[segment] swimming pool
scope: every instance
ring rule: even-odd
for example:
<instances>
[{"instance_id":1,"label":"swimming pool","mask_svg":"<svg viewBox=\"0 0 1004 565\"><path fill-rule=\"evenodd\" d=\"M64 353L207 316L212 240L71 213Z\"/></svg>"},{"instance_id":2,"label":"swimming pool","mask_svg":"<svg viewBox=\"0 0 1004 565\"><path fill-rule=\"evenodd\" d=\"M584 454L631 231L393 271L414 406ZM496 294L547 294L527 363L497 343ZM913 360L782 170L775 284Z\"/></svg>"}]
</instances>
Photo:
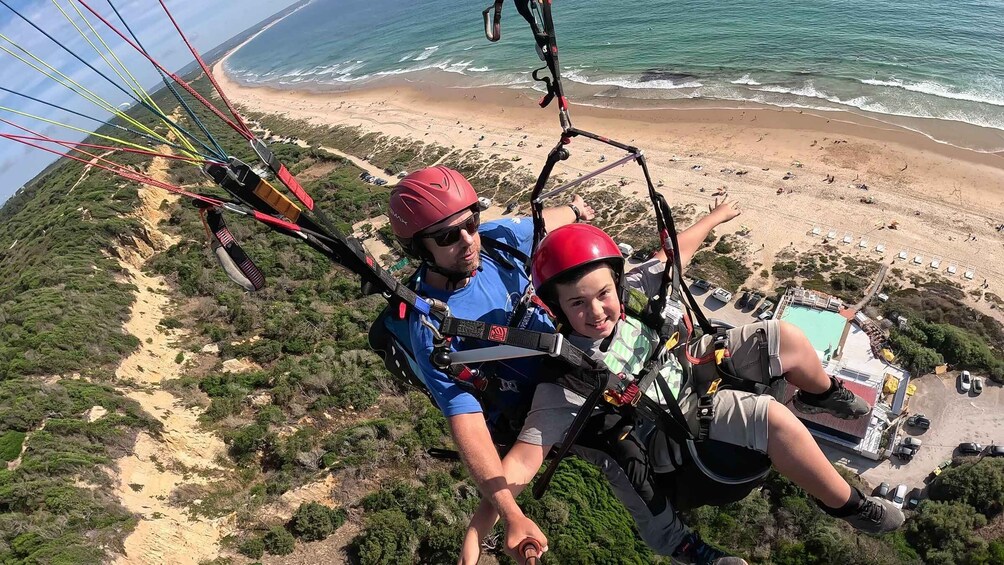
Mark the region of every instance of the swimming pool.
<instances>
[{"instance_id":1,"label":"swimming pool","mask_svg":"<svg viewBox=\"0 0 1004 565\"><path fill-rule=\"evenodd\" d=\"M840 344L840 340L843 334L847 321L843 316L834 312L821 310L797 305L788 305L782 313L781 319L793 324L800 328L807 336L815 349L822 354L828 352L827 357L831 356Z\"/></svg>"}]
</instances>

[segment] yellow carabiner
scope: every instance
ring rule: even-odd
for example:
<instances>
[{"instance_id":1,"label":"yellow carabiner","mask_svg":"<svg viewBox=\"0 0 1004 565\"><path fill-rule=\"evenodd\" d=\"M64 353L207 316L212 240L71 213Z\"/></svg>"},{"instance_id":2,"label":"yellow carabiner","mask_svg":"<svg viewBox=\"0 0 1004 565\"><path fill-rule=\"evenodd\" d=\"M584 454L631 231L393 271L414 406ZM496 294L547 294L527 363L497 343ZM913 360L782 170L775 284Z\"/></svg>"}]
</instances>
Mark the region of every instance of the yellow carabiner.
<instances>
[{"instance_id":1,"label":"yellow carabiner","mask_svg":"<svg viewBox=\"0 0 1004 565\"><path fill-rule=\"evenodd\" d=\"M716 364L720 365L723 361L725 356L726 351L727 350L723 348L721 349L717 349L715 352L715 356Z\"/></svg>"},{"instance_id":2,"label":"yellow carabiner","mask_svg":"<svg viewBox=\"0 0 1004 565\"><path fill-rule=\"evenodd\" d=\"M714 395L717 391L721 382L721 378L718 378L711 383L706 394L708 396Z\"/></svg>"},{"instance_id":3,"label":"yellow carabiner","mask_svg":"<svg viewBox=\"0 0 1004 565\"><path fill-rule=\"evenodd\" d=\"M670 350L674 348L678 344L680 340L680 334L677 330L667 341L665 347L666 350Z\"/></svg>"}]
</instances>

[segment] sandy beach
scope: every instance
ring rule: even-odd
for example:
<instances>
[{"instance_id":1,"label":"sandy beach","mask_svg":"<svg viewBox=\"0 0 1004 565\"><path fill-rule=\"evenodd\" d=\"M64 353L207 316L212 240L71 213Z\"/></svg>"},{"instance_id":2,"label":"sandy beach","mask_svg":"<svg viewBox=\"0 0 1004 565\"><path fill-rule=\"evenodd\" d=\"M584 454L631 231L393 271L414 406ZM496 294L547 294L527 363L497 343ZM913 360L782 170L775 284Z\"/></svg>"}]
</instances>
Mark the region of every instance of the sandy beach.
<instances>
[{"instance_id":1,"label":"sandy beach","mask_svg":"<svg viewBox=\"0 0 1004 565\"><path fill-rule=\"evenodd\" d=\"M755 262L770 266L778 252L789 246L804 250L833 233L832 242L844 252L896 264L906 272L940 273L970 290L987 285L986 291L1004 296L1004 235L994 228L1004 221L1004 155L981 153L936 142L921 134L846 113L815 112L752 106L746 109L717 109L696 102L669 109L613 109L574 105L570 110L576 126L643 148L654 178L674 205L695 204L703 209L720 190L741 203L745 213L735 221L718 229L721 234L747 228ZM322 124L359 127L364 131L409 138L463 150L473 149L508 160L516 156L534 177L560 132L555 107L540 110L532 93L500 88L440 88L404 83L343 92L317 93L245 87L226 77L222 60L213 69L227 95L247 109ZM620 157L615 149L580 137L569 146L572 157L554 170L572 177L600 167L600 161ZM605 181L622 181L624 194L633 198L645 193L640 168L630 165L605 173ZM1002 320L1000 311L969 299L973 306ZM946 273L949 266L957 267L954 276Z\"/></svg>"}]
</instances>

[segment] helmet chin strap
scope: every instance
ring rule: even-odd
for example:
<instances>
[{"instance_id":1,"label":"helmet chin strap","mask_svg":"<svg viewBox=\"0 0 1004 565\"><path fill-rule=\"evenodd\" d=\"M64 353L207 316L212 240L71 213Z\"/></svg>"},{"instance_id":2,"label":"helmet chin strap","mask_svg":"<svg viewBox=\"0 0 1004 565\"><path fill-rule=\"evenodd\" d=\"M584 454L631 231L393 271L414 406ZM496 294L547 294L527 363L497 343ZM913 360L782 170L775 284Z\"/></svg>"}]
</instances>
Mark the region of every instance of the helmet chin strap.
<instances>
[{"instance_id":1,"label":"helmet chin strap","mask_svg":"<svg viewBox=\"0 0 1004 565\"><path fill-rule=\"evenodd\" d=\"M440 267L433 262L426 259L425 263L427 270L434 272L446 278L447 284L451 288L455 288L463 281L474 276L478 272L482 270L480 262L474 270L468 271L457 271Z\"/></svg>"}]
</instances>

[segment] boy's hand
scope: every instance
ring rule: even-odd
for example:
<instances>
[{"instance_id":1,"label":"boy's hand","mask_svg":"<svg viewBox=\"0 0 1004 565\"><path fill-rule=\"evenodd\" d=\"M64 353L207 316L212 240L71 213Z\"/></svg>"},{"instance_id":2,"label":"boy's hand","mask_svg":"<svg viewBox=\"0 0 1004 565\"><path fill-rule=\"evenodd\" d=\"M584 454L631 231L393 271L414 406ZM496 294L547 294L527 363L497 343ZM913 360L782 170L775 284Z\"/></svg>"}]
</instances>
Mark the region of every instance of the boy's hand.
<instances>
[{"instance_id":1,"label":"boy's hand","mask_svg":"<svg viewBox=\"0 0 1004 565\"><path fill-rule=\"evenodd\" d=\"M531 539L537 541L543 549L541 553L547 552L547 538L532 520L524 516L511 518L505 525L506 535L505 539L506 549L506 553L520 564L524 563L525 557L519 553L520 547L526 539Z\"/></svg>"},{"instance_id":2,"label":"boy's hand","mask_svg":"<svg viewBox=\"0 0 1004 565\"><path fill-rule=\"evenodd\" d=\"M720 201L716 196L714 205L709 204L709 215L714 216L719 224L727 222L742 214L738 201L728 201L728 196L726 193Z\"/></svg>"},{"instance_id":3,"label":"boy's hand","mask_svg":"<svg viewBox=\"0 0 1004 565\"><path fill-rule=\"evenodd\" d=\"M579 220L583 222L588 222L595 218L595 212L593 208L585 202L581 195L576 194L573 199L571 204L579 210L580 214Z\"/></svg>"}]
</instances>

